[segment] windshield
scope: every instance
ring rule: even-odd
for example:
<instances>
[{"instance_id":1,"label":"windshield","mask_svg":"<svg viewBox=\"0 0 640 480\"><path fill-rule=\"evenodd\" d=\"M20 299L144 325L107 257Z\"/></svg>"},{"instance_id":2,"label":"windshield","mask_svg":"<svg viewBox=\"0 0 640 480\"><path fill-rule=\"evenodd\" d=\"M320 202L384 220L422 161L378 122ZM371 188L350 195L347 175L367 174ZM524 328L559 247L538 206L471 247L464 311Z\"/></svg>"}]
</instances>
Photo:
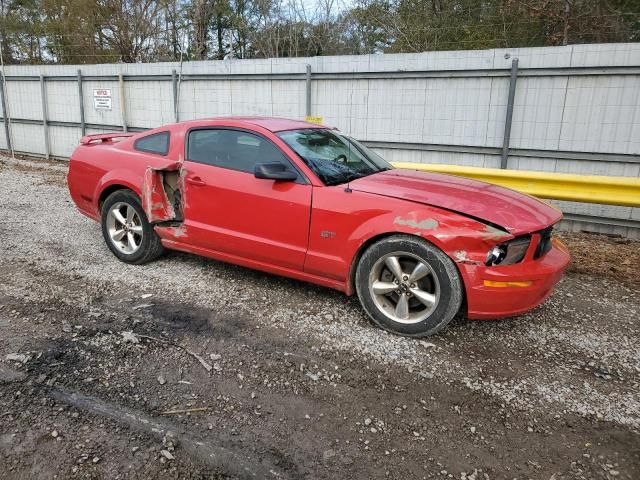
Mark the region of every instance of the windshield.
<instances>
[{"instance_id":1,"label":"windshield","mask_svg":"<svg viewBox=\"0 0 640 480\"><path fill-rule=\"evenodd\" d=\"M314 173L327 185L337 185L379 172L392 169L392 166L378 155L368 149L355 140L332 131L321 129L304 129L278 133L279 137L297 153Z\"/></svg>"}]
</instances>

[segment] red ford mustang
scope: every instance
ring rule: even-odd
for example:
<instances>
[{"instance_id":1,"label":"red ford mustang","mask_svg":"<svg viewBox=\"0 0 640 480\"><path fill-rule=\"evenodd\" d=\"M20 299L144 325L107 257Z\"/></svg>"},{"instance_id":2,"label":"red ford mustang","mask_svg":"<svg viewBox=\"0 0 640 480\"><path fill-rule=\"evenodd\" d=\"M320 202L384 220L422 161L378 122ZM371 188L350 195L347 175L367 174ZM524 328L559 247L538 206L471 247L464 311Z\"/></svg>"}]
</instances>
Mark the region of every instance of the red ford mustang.
<instances>
[{"instance_id":1,"label":"red ford mustang","mask_svg":"<svg viewBox=\"0 0 640 480\"><path fill-rule=\"evenodd\" d=\"M101 223L104 240L113 253L122 261L139 265L159 257L165 248L189 252L338 289L350 295L356 292L367 314L383 329L410 336L430 335L445 327L462 308L471 319L504 317L522 313L540 304L550 295L570 259L566 248L551 235L553 225L563 217L558 210L534 198L501 187L453 176L396 169L361 143L332 129L299 121L274 118L234 117L183 122L136 134L104 134L84 136L69 163L68 186L79 211Z\"/></svg>"}]
</instances>

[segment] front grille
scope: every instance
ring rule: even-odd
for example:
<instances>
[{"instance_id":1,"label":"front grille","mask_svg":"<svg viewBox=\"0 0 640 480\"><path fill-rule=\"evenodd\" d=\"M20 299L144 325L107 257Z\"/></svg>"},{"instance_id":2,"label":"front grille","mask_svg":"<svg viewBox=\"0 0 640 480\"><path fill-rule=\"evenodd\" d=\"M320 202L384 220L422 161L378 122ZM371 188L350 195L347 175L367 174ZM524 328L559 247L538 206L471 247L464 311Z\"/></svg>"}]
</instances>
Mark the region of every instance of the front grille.
<instances>
[{"instance_id":1,"label":"front grille","mask_svg":"<svg viewBox=\"0 0 640 480\"><path fill-rule=\"evenodd\" d=\"M551 226L537 233L540 237L540 238L534 254L534 259L539 259L551 250L552 246L552 236L553 226Z\"/></svg>"}]
</instances>

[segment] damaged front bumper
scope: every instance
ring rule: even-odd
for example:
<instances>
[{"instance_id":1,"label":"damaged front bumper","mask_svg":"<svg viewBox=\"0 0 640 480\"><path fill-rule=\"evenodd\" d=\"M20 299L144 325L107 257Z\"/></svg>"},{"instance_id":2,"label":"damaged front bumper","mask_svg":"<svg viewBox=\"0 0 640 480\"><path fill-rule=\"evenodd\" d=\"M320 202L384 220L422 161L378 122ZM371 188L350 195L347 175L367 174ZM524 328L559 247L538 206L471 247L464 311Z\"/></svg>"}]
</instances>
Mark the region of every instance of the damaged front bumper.
<instances>
[{"instance_id":1,"label":"damaged front bumper","mask_svg":"<svg viewBox=\"0 0 640 480\"><path fill-rule=\"evenodd\" d=\"M527 312L544 302L551 294L564 273L570 259L569 252L563 243L557 239L553 239L552 247L546 255L536 260L529 258L518 264L488 267L483 265L458 264L464 280L467 297L468 319L495 319L518 315Z\"/></svg>"}]
</instances>

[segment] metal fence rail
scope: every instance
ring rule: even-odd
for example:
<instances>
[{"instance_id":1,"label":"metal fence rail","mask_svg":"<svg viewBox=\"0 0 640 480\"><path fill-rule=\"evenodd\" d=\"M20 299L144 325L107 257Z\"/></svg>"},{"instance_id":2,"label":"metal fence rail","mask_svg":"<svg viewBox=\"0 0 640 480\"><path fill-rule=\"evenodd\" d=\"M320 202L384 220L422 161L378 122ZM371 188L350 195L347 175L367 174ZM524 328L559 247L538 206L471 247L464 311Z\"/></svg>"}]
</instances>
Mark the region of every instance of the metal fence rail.
<instances>
[{"instance_id":1,"label":"metal fence rail","mask_svg":"<svg viewBox=\"0 0 640 480\"><path fill-rule=\"evenodd\" d=\"M312 82L316 80L401 79L448 78L472 78L503 77L509 79L502 147L487 147L471 145L455 145L381 141L366 141L372 147L402 150L489 154L501 156L500 168L508 168L509 156L620 162L625 163L640 163L640 155L597 152L571 152L554 150L513 148L510 143L517 77L592 76L640 76L640 67L580 67L520 68L518 58L513 58L510 69L447 70L415 71L355 72L312 72L310 65L306 65L305 73L233 74L178 74L175 69L169 74L139 75L83 75L79 68L76 75L6 75L0 70L0 99L2 103L2 116L0 120L5 126L5 133L8 150L12 147L11 133L7 123L6 95L1 86L7 82L39 82L42 86L43 118L37 122L32 119L9 117L9 122L19 124L41 124L45 130L47 126L81 127L83 136L88 128L97 129L142 131L147 128L126 125L126 121L119 125L95 123L85 124L85 108L82 82L115 81L120 83L121 100L124 96L123 82L172 82L174 111L177 122L180 101L176 82L247 80L297 80L305 82L305 112L307 116L312 115ZM65 122L48 120L46 110L46 85L48 81L57 82L77 82L81 122ZM123 120L127 118L127 105L125 101L121 104ZM45 143L49 143L49 133L45 132Z\"/></svg>"},{"instance_id":2,"label":"metal fence rail","mask_svg":"<svg viewBox=\"0 0 640 480\"><path fill-rule=\"evenodd\" d=\"M499 185L531 195L542 198L578 202L634 207L640 207L640 179L634 178L550 173L531 171L494 169L449 165L408 163L394 162L395 167L448 174L470 178Z\"/></svg>"}]
</instances>

